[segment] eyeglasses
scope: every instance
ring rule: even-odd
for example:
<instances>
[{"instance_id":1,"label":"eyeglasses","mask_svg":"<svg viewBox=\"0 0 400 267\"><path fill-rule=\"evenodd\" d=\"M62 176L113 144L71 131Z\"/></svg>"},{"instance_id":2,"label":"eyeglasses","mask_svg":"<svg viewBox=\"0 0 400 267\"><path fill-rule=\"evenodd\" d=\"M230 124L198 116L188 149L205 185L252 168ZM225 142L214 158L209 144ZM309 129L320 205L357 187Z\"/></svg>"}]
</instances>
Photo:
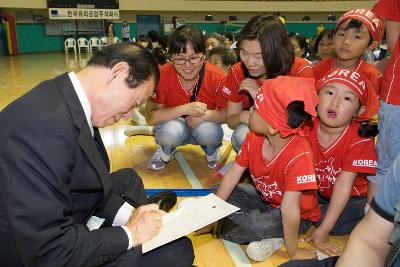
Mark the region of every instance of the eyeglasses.
<instances>
[{"instance_id":1,"label":"eyeglasses","mask_svg":"<svg viewBox=\"0 0 400 267\"><path fill-rule=\"evenodd\" d=\"M197 64L201 62L203 60L204 56L200 56L202 57L196 57L188 59L172 59L173 63L176 65L183 65L187 62L191 63L192 64Z\"/></svg>"}]
</instances>

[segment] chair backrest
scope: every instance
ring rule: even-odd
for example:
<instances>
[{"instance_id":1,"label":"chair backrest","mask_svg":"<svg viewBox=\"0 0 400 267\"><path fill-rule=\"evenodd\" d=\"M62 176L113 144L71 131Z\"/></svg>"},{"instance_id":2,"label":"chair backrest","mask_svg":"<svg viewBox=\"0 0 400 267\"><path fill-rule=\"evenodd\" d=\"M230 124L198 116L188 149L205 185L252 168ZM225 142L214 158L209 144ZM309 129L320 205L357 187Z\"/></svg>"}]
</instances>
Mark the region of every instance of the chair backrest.
<instances>
[{"instance_id":1,"label":"chair backrest","mask_svg":"<svg viewBox=\"0 0 400 267\"><path fill-rule=\"evenodd\" d=\"M121 41L118 37L114 37L114 45L116 43L120 43Z\"/></svg>"},{"instance_id":2,"label":"chair backrest","mask_svg":"<svg viewBox=\"0 0 400 267\"><path fill-rule=\"evenodd\" d=\"M93 37L89 39L89 42L91 46L100 46L100 41L97 37Z\"/></svg>"},{"instance_id":3,"label":"chair backrest","mask_svg":"<svg viewBox=\"0 0 400 267\"><path fill-rule=\"evenodd\" d=\"M82 47L84 46L88 46L89 43L87 39L82 37L77 40L78 44L78 46Z\"/></svg>"},{"instance_id":4,"label":"chair backrest","mask_svg":"<svg viewBox=\"0 0 400 267\"><path fill-rule=\"evenodd\" d=\"M76 46L76 42L75 39L71 38L67 38L64 43L64 46L67 47L74 47Z\"/></svg>"},{"instance_id":5,"label":"chair backrest","mask_svg":"<svg viewBox=\"0 0 400 267\"><path fill-rule=\"evenodd\" d=\"M100 44L104 46L105 45L107 45L107 37L101 37L100 40Z\"/></svg>"}]
</instances>

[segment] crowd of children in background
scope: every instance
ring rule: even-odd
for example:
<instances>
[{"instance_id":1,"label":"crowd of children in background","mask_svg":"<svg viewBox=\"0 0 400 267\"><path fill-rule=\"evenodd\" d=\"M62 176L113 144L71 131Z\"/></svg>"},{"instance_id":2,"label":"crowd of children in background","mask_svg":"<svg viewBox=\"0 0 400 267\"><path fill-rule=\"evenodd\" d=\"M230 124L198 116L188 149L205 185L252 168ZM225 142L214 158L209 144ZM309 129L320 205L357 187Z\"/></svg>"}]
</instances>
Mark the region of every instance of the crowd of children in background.
<instances>
[{"instance_id":1,"label":"crowd of children in background","mask_svg":"<svg viewBox=\"0 0 400 267\"><path fill-rule=\"evenodd\" d=\"M316 228L304 238L308 242L313 242L315 248L329 255L340 255L343 249L329 241L328 235L348 235L364 217L379 182L398 154L398 144L390 140L391 136L400 136L393 129L391 135L385 127L398 127L390 121L399 120L397 108L399 99L393 96L391 80L398 74L395 58L388 66L385 75L371 62L382 59L387 51L380 49L385 30L384 16L395 21L399 20L399 7L391 13L378 5L376 14L367 9L350 10L339 19L334 30L320 29L319 35L308 40L299 33L287 33L282 20L275 16L255 16L247 22L237 36L214 33L205 36L195 27L184 25L175 29L169 39L168 45L152 32L147 36L140 36L136 41L153 53L159 62L161 77L154 94L146 104L146 120L154 128L157 151L149 160L149 170L162 170L170 160L178 147L187 144L198 144L204 150L208 167L214 168L218 160L222 137L221 124L226 123L233 130L232 145L237 154L236 160L214 190L218 196L242 209L209 227L218 237L241 244L248 243L247 253L250 258L257 261L265 260L270 254L265 253L277 238L283 238L289 259L312 259L316 257L316 250L298 248L298 234L304 234L313 224ZM379 132L384 134L382 140L378 139L377 156L374 141L378 131L372 119L377 116L379 107ZM399 44L391 44L398 36L387 41L390 49L398 58ZM242 175L248 168L252 181L240 184ZM394 0L381 0L379 5L400 5ZM392 115L398 118L388 119L390 108L397 109ZM375 177L378 159L378 168L384 168ZM387 160L387 150L392 152Z\"/></svg>"}]
</instances>

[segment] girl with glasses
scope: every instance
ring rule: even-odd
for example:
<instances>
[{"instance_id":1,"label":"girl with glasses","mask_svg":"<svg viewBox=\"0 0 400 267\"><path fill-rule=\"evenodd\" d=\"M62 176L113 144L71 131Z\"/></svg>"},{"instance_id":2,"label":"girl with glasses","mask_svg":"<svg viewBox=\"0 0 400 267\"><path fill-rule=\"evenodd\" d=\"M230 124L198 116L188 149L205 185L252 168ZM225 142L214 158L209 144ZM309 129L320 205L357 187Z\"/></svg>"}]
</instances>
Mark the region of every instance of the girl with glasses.
<instances>
[{"instance_id":1,"label":"girl with glasses","mask_svg":"<svg viewBox=\"0 0 400 267\"><path fill-rule=\"evenodd\" d=\"M158 146L157 150L148 163L148 168L152 170L161 170L172 158L177 147L188 144L200 145L205 153L209 169L216 166L219 154L219 147L222 141L223 133L221 125L225 120L226 101L220 96L219 89L224 76L223 72L211 64L205 62L206 48L205 39L201 31L193 27L184 25L175 30L169 41L169 51L171 62L162 66L160 70L160 80L154 94L146 104L146 118L149 125L154 125L155 140Z\"/></svg>"}]
</instances>

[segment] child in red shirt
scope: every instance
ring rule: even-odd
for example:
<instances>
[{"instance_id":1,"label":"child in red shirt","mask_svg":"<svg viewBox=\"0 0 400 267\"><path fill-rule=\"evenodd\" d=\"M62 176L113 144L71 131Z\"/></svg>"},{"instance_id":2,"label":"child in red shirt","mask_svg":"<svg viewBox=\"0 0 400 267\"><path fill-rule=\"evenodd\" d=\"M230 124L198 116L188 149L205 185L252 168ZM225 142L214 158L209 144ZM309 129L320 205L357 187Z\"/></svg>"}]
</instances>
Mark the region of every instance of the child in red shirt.
<instances>
[{"instance_id":1,"label":"child in red shirt","mask_svg":"<svg viewBox=\"0 0 400 267\"><path fill-rule=\"evenodd\" d=\"M234 150L238 152L249 129L248 125L249 121L249 109L253 104L256 93L265 80L274 78L280 75L314 78L313 70L306 59L295 57L289 37L280 19L274 16L255 16L246 23L242 29L238 43L241 61L232 66L225 79L222 91L223 96L228 100L227 111L227 123L230 128L234 130L232 137L232 142Z\"/></svg>"},{"instance_id":2,"label":"child in red shirt","mask_svg":"<svg viewBox=\"0 0 400 267\"><path fill-rule=\"evenodd\" d=\"M380 87L380 80L382 75L375 66L364 61L362 57L365 51L368 50L372 51L378 45L382 38L384 33L384 23L383 19L377 16L368 9L357 9L355 10L351 10L346 13L338 20L335 31L334 42L335 57L329 58L322 61L314 66L315 77L317 81L324 76L334 68L340 68L350 70L354 70L362 74L368 78L378 94Z\"/></svg>"},{"instance_id":3,"label":"child in red shirt","mask_svg":"<svg viewBox=\"0 0 400 267\"><path fill-rule=\"evenodd\" d=\"M378 104L376 93L366 77L355 71L340 69L334 69L316 84L319 95L319 103L317 108L318 118L314 123L307 137L313 150L315 163L315 171L320 199L321 215L321 221L317 224L317 228L305 241L313 241L316 248L323 250L329 254L340 254L340 248L328 242L328 234L337 235L344 235L349 234L359 221L364 217L367 192L368 188L367 174L374 174L376 170L376 154L372 137L377 134L376 129L367 129L365 124L360 125L360 121L366 121L377 112Z\"/></svg>"},{"instance_id":4,"label":"child in red shirt","mask_svg":"<svg viewBox=\"0 0 400 267\"><path fill-rule=\"evenodd\" d=\"M314 87L314 79L280 76L276 78L265 81L258 93L255 102L255 110L250 112L250 127L252 131L248 133L235 162L223 178L216 193L221 198L234 205L239 206L241 210L219 222L217 235L221 238L240 244L250 242L247 250L248 256L254 260L261 261L266 259L267 255L263 256L263 244L272 238L284 237L285 246L290 259L315 258L315 251L299 248L297 246L299 232L304 233L312 223L319 220L320 214L315 191L317 187L313 166L313 158L312 151L306 139L302 137L303 133L302 125L306 121L311 119L311 115L316 115L315 108L318 100ZM243 172L249 168L253 184L238 184Z\"/></svg>"}]
</instances>

